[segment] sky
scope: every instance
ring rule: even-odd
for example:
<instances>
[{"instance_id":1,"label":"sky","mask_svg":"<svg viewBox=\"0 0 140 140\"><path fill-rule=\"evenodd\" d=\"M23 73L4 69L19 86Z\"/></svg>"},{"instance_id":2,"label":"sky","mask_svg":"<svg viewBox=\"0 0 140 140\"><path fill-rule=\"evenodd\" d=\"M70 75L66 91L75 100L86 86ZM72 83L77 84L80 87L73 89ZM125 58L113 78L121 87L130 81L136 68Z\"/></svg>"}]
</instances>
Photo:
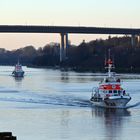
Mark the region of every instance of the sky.
<instances>
[{"instance_id":1,"label":"sky","mask_svg":"<svg viewBox=\"0 0 140 140\"><path fill-rule=\"evenodd\" d=\"M53 25L58 26L56 25L63 26L82 26L105 27L109 27L136 28L140 28L140 20L139 16L140 10L139 6L140 4L140 0L0 0L0 25ZM22 33L18 34L8 33L0 33L0 48L4 48L10 50L24 47L32 44L35 48L42 47L51 42L56 42L60 43L60 34L28 34ZM71 43L77 45L84 40L87 42L95 39L101 38L105 38L109 35L83 35L69 34L69 39Z\"/></svg>"}]
</instances>

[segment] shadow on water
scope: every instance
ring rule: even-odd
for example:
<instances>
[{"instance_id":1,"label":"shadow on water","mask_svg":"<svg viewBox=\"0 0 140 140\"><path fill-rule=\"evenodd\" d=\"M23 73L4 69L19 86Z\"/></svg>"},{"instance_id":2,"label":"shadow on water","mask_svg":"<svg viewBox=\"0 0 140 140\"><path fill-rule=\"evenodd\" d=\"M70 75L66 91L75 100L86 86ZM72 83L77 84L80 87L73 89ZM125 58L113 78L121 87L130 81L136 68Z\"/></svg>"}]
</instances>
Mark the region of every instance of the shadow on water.
<instances>
[{"instance_id":1,"label":"shadow on water","mask_svg":"<svg viewBox=\"0 0 140 140\"><path fill-rule=\"evenodd\" d=\"M65 83L68 83L69 81L69 73L67 72L62 72L61 75L61 81Z\"/></svg>"},{"instance_id":2,"label":"shadow on water","mask_svg":"<svg viewBox=\"0 0 140 140\"><path fill-rule=\"evenodd\" d=\"M130 111L129 111L126 109L113 109L109 108L111 109L107 108L93 107L92 108L92 117L94 114L95 118L96 116L100 117L109 118L114 118L119 117L130 116L131 115Z\"/></svg>"},{"instance_id":3,"label":"shadow on water","mask_svg":"<svg viewBox=\"0 0 140 140\"><path fill-rule=\"evenodd\" d=\"M103 121L104 130L103 130L105 134L106 138L105 136L104 140L113 140L120 139L122 138L121 134L122 130L124 127L122 127L126 122L127 124L127 119L128 119L130 115L131 117L131 112L126 109L110 109L100 108L94 107L96 108L92 108L92 117L100 117Z\"/></svg>"},{"instance_id":4,"label":"shadow on water","mask_svg":"<svg viewBox=\"0 0 140 140\"><path fill-rule=\"evenodd\" d=\"M21 82L24 78L25 77L13 77L16 82Z\"/></svg>"},{"instance_id":5,"label":"shadow on water","mask_svg":"<svg viewBox=\"0 0 140 140\"><path fill-rule=\"evenodd\" d=\"M19 87L22 85L22 80L23 82L24 77L13 77L18 88Z\"/></svg>"}]
</instances>

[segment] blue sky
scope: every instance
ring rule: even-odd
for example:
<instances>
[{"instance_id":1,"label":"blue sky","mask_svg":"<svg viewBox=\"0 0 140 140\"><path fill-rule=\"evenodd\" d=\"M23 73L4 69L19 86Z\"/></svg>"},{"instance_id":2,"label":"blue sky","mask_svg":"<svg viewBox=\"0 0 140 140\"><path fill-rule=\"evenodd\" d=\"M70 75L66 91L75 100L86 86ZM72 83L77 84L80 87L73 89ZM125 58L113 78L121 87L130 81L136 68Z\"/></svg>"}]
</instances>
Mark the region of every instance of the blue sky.
<instances>
[{"instance_id":1,"label":"blue sky","mask_svg":"<svg viewBox=\"0 0 140 140\"><path fill-rule=\"evenodd\" d=\"M0 24L4 24L35 25L64 25L69 26L67 25L78 26L92 26L113 27L123 27L140 28L140 20L139 16L140 10L139 6L140 4L140 0L0 0ZM44 34L5 34L0 34L0 48L3 47L10 49L18 48L33 44L36 48L44 45L47 43L54 41L59 42L60 38L60 35ZM70 35L69 38L72 43L77 44L84 39L87 41L97 38L104 37L100 35ZM7 38L10 41L6 42Z\"/></svg>"}]
</instances>

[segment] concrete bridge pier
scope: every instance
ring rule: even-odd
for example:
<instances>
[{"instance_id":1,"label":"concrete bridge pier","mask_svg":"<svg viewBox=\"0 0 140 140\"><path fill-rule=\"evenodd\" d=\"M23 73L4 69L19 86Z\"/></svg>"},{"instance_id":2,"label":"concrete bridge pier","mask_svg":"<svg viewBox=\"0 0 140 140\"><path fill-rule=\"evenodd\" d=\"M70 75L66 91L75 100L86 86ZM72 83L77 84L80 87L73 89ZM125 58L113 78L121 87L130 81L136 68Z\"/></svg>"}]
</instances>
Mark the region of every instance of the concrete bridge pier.
<instances>
[{"instance_id":1,"label":"concrete bridge pier","mask_svg":"<svg viewBox=\"0 0 140 140\"><path fill-rule=\"evenodd\" d=\"M61 38L60 51L60 62L62 62L66 60L66 50L68 47L68 34L66 33L60 33Z\"/></svg>"},{"instance_id":2,"label":"concrete bridge pier","mask_svg":"<svg viewBox=\"0 0 140 140\"><path fill-rule=\"evenodd\" d=\"M138 45L140 42L140 35L137 36L138 40Z\"/></svg>"},{"instance_id":3,"label":"concrete bridge pier","mask_svg":"<svg viewBox=\"0 0 140 140\"><path fill-rule=\"evenodd\" d=\"M66 33L65 35L66 47L66 51L68 47L69 48L68 35L68 33Z\"/></svg>"},{"instance_id":4,"label":"concrete bridge pier","mask_svg":"<svg viewBox=\"0 0 140 140\"><path fill-rule=\"evenodd\" d=\"M135 47L136 43L136 37L133 33L133 35L131 35L131 43L132 47Z\"/></svg>"}]
</instances>

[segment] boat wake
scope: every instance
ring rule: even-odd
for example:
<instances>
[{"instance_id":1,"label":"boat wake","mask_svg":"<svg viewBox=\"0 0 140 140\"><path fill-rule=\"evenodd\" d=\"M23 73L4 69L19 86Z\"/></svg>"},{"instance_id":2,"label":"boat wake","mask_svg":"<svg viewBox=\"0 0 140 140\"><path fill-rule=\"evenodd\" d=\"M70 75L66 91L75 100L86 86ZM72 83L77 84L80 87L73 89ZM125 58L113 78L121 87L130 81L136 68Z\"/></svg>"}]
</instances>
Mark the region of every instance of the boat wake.
<instances>
[{"instance_id":1,"label":"boat wake","mask_svg":"<svg viewBox=\"0 0 140 140\"><path fill-rule=\"evenodd\" d=\"M50 105L55 107L57 106L62 107L60 106L71 107L86 107L91 108L89 107L94 107L94 105L90 103L89 98L88 96L83 96L71 94L68 95L68 93L64 94L56 94L58 93L51 94L41 93L25 91L21 91L13 89L1 88L0 91L0 101L7 102L6 104L8 104L8 102L10 102L14 104L18 103L22 103L23 108L24 106L29 107L29 108L34 106L37 107L41 105L42 106L43 104L43 107L48 108L46 107ZM136 107L140 105L140 102L137 102L137 103L130 105L128 105L122 108L122 109L126 109ZM17 108L19 104L17 104L16 106Z\"/></svg>"},{"instance_id":2,"label":"boat wake","mask_svg":"<svg viewBox=\"0 0 140 140\"><path fill-rule=\"evenodd\" d=\"M115 109L127 109L136 107L140 105L140 102L138 102L132 105L127 105L123 107L109 107L99 106L96 108L104 108L108 109L106 108ZM94 106L95 107L97 106L93 105L92 104L92 108Z\"/></svg>"},{"instance_id":3,"label":"boat wake","mask_svg":"<svg viewBox=\"0 0 140 140\"><path fill-rule=\"evenodd\" d=\"M136 104L126 106L126 109L136 107L140 105L140 102L139 102L135 103Z\"/></svg>"},{"instance_id":4,"label":"boat wake","mask_svg":"<svg viewBox=\"0 0 140 140\"><path fill-rule=\"evenodd\" d=\"M26 105L24 106L30 107L34 105L35 106L45 105L44 106L44 107L48 107L46 105L60 106L64 106L71 107L69 106L73 107L71 106L78 107L90 107L90 103L87 98L87 100L81 98L75 97L71 95L48 95L33 93L27 92L21 93L23 92L17 92L16 90L16 92L9 90L11 92L8 92L8 90L6 91L1 91L0 97L0 101L15 103L23 103L21 104L23 105L22 106ZM23 104L24 103L26 103L27 104Z\"/></svg>"}]
</instances>

